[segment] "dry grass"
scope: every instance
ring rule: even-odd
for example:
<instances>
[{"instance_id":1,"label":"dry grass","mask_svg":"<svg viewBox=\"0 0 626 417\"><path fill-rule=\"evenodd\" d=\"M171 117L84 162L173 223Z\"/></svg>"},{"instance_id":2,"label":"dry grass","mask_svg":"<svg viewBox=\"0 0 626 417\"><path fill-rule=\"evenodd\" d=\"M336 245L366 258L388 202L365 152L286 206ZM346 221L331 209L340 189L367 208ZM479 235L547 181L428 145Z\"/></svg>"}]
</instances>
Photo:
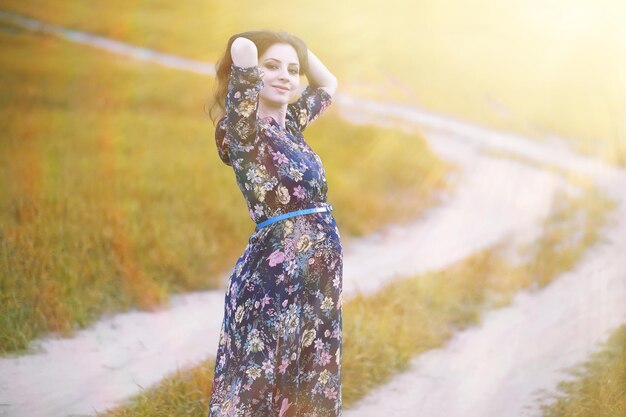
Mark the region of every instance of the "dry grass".
<instances>
[{"instance_id":1,"label":"dry grass","mask_svg":"<svg viewBox=\"0 0 626 417\"><path fill-rule=\"evenodd\" d=\"M0 123L3 134L0 149L0 352L24 351L31 339L50 331L67 335L104 315L133 308L157 309L174 293L221 287L221 276L231 268L254 228L230 167L223 165L217 156L211 123L202 108L213 81L204 77L144 64L52 38L18 32L1 34ZM334 213L346 239L376 229L391 221L418 217L445 186L445 175L450 168L432 154L421 137L373 127L355 127L337 118L331 110L307 131L307 140L324 161L329 187L329 200L335 207Z\"/></svg>"},{"instance_id":2,"label":"dry grass","mask_svg":"<svg viewBox=\"0 0 626 417\"><path fill-rule=\"evenodd\" d=\"M214 359L210 358L191 368L178 370L160 382L158 386L142 390L140 394L135 397L132 407L120 407L95 414L99 417L162 417L183 416L187 417L198 416L206 416L209 407L208 400L211 390L214 365Z\"/></svg>"},{"instance_id":3,"label":"dry grass","mask_svg":"<svg viewBox=\"0 0 626 417\"><path fill-rule=\"evenodd\" d=\"M592 354L590 359L572 368L569 372L572 378L559 384L557 393L546 394L544 400L550 403L542 405L543 417L621 417L626 415L626 325L621 325L610 337L599 350Z\"/></svg>"},{"instance_id":4,"label":"dry grass","mask_svg":"<svg viewBox=\"0 0 626 417\"><path fill-rule=\"evenodd\" d=\"M600 228L604 225L606 215L613 204L590 185L578 196L561 196L556 199L551 215L545 221L543 232L527 253L527 262L513 265L501 255L499 246L482 251L438 273L425 274L391 282L373 295L358 295L344 303L342 371L342 393L344 405L347 409L374 388L389 380L394 374L406 368L411 358L429 349L444 345L455 331L478 323L484 310L508 305L517 291L524 289L541 288L575 265L584 255L586 249L596 242ZM170 377L128 401L127 405L106 412L101 416L148 416L155 409L167 415L182 415L182 407L194 407L186 416L200 416L207 412L214 363L207 361L185 372L194 372L201 376L201 383L181 390L180 374ZM192 398L188 404L181 404L181 399Z\"/></svg>"},{"instance_id":5,"label":"dry grass","mask_svg":"<svg viewBox=\"0 0 626 417\"><path fill-rule=\"evenodd\" d=\"M361 97L400 101L476 123L538 137L554 133L569 139L576 148L615 163L626 165L626 79L623 75L626 67L626 5L616 0L586 0L528 1L476 0L467 3L454 0L404 2L393 0L386 4L384 18L380 13L380 2L372 0L343 1L320 0L314 3L267 1L260 12L255 1L243 0L235 4L202 0L179 2L78 1L64 2L4 0L4 8L55 23L202 60L214 61L223 53L228 37L235 33L253 29L284 29L300 35L338 76L341 91Z\"/></svg>"}]
</instances>

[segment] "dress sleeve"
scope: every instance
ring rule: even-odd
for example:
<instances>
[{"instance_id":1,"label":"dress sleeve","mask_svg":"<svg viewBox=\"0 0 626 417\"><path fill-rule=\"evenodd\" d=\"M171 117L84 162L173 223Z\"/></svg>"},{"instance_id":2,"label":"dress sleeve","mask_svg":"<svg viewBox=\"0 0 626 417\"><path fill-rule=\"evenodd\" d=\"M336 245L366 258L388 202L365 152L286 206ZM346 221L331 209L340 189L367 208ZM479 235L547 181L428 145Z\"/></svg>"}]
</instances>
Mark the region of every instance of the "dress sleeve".
<instances>
[{"instance_id":1,"label":"dress sleeve","mask_svg":"<svg viewBox=\"0 0 626 417\"><path fill-rule=\"evenodd\" d=\"M242 144L246 143L250 143L255 139L257 131L257 123L258 95L263 86L262 76L262 72L258 65L249 67L241 67L231 64L231 71L225 105L226 113L226 118L228 135L231 141L237 141Z\"/></svg>"},{"instance_id":2,"label":"dress sleeve","mask_svg":"<svg viewBox=\"0 0 626 417\"><path fill-rule=\"evenodd\" d=\"M230 141L226 134L227 130L227 117L223 116L218 122L215 129L215 138L218 154L223 163L229 166L232 166L232 161L231 163L229 153L230 145Z\"/></svg>"},{"instance_id":3,"label":"dress sleeve","mask_svg":"<svg viewBox=\"0 0 626 417\"><path fill-rule=\"evenodd\" d=\"M322 88L320 87L308 85L303 91L299 99L293 103L288 105L288 110L300 131L302 131L322 114L322 112L332 104L332 96Z\"/></svg>"}]
</instances>

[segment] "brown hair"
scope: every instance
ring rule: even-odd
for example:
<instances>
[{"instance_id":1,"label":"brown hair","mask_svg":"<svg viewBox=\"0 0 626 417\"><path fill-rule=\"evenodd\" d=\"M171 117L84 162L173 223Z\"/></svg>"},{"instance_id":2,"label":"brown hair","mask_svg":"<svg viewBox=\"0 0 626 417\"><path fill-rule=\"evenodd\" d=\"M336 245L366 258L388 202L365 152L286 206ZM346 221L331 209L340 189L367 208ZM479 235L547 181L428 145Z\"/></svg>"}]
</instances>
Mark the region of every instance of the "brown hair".
<instances>
[{"instance_id":1,"label":"brown hair","mask_svg":"<svg viewBox=\"0 0 626 417\"><path fill-rule=\"evenodd\" d=\"M295 48L299 61L299 73L302 75L308 71L308 48L304 41L297 37L285 31L277 31L261 30L259 31L250 31L236 34L230 37L225 51L221 58L215 63L217 81L212 96L209 101L210 107L208 112L214 126L219 118L225 114L225 101L228 90L228 84L230 76L232 60L230 51L232 43L239 37L243 37L249 39L256 45L259 58L271 46L277 43L284 43L289 44Z\"/></svg>"}]
</instances>

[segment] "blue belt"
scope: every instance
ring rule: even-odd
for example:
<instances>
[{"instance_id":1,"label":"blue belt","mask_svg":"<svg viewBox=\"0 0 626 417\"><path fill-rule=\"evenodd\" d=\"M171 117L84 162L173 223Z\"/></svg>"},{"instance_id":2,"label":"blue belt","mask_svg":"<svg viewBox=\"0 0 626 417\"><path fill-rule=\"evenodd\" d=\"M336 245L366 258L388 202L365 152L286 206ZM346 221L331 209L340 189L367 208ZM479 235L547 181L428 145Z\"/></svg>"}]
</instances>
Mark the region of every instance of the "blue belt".
<instances>
[{"instance_id":1,"label":"blue belt","mask_svg":"<svg viewBox=\"0 0 626 417\"><path fill-rule=\"evenodd\" d=\"M255 230L258 230L275 222L288 218L300 215L328 211L332 211L333 209L332 205L330 204L325 206L306 209L294 211L282 214L268 219L262 222L258 223Z\"/></svg>"}]
</instances>

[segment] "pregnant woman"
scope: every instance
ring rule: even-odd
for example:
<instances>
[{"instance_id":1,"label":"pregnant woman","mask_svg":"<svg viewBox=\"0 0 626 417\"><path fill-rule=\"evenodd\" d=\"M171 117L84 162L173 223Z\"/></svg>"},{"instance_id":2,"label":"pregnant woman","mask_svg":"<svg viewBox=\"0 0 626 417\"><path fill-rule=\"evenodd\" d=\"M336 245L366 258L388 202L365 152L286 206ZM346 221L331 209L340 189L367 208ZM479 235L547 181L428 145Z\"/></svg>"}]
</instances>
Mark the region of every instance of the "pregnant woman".
<instances>
[{"instance_id":1,"label":"pregnant woman","mask_svg":"<svg viewBox=\"0 0 626 417\"><path fill-rule=\"evenodd\" d=\"M306 142L302 133L331 103L337 84L336 78L307 47L302 40L286 32L254 31L234 35L230 38L224 55L217 63L217 86L211 114L217 109L220 117L215 132L218 153L222 161L233 168L237 182L256 227L228 279L225 297L224 316L217 352L208 417L227 416L266 417L270 416L333 417L341 415L342 293L342 249L339 231L327 200L327 183L321 159ZM292 104L293 99L298 95L301 75L307 76L308 85Z\"/></svg>"}]
</instances>

